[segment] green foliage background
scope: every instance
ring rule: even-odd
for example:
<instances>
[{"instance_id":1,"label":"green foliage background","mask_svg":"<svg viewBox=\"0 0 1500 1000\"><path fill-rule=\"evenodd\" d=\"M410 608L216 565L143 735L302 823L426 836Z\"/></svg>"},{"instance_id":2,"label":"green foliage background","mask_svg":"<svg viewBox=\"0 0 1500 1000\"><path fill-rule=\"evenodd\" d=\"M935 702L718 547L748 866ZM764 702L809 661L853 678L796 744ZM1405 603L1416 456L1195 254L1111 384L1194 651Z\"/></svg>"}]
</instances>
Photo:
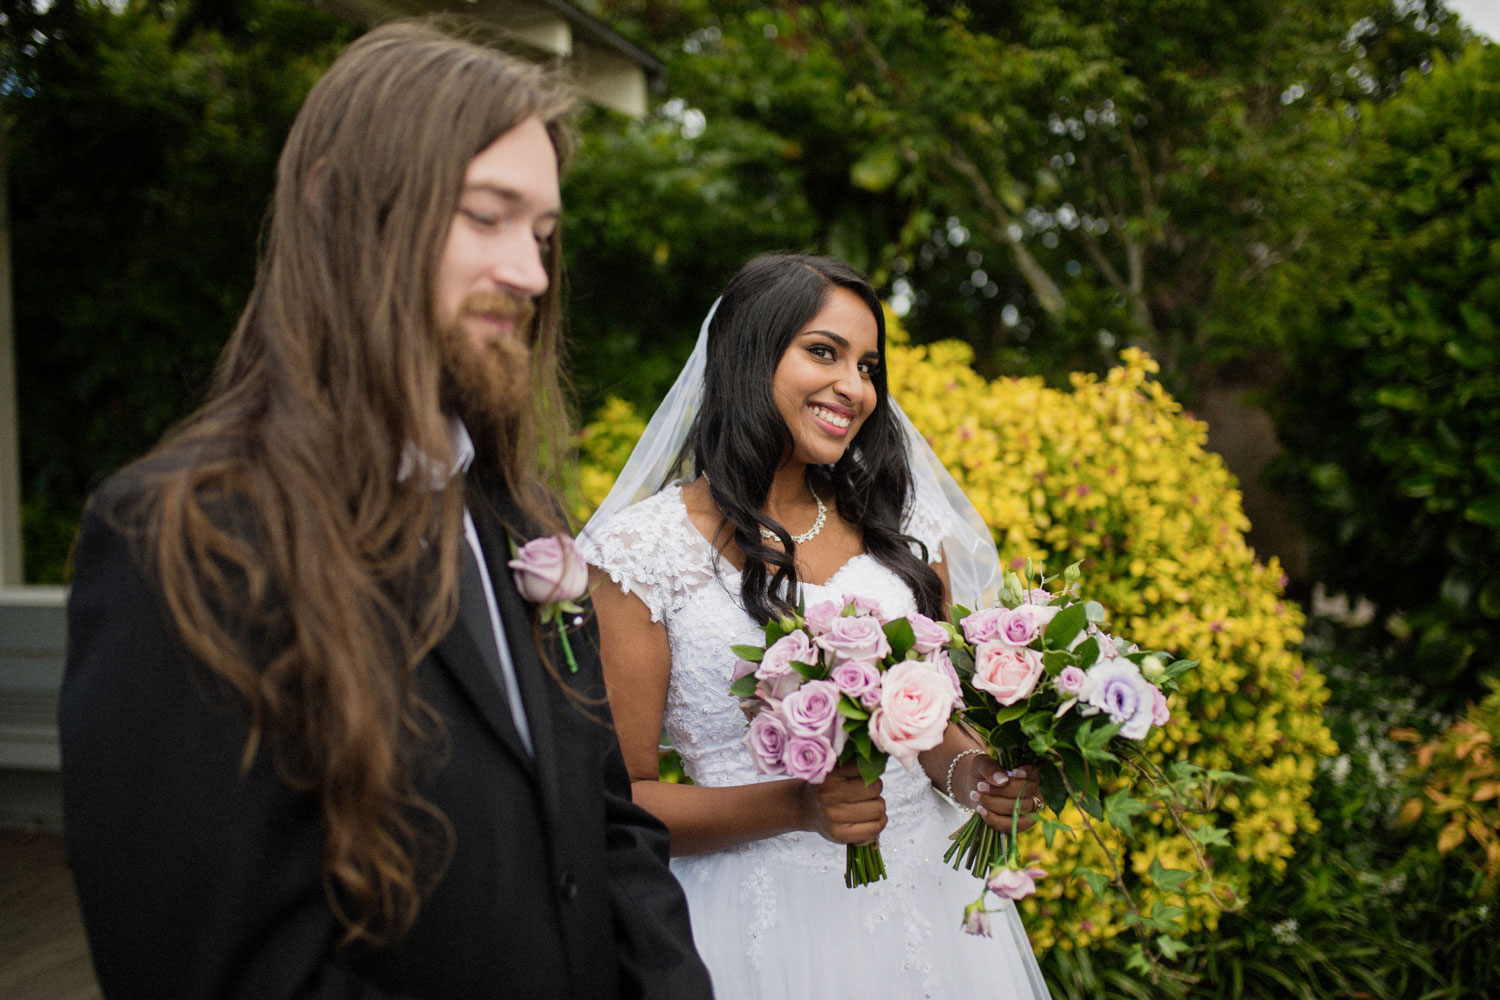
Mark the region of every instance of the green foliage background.
<instances>
[{"instance_id":1,"label":"green foliage background","mask_svg":"<svg viewBox=\"0 0 1500 1000\"><path fill-rule=\"evenodd\" d=\"M644 122L586 111L581 152L566 182L569 311L581 412L599 417L580 439L579 509L603 484L680 364L716 291L746 257L772 248L830 251L867 270L910 329L909 368L964 385L964 408L935 406L922 418L1012 554L1093 559L1131 629L1177 628L1183 645L1210 649L1218 664L1193 704L1213 738L1185 727L1166 752L1199 753L1212 741L1261 779L1231 810L1236 845L1223 862L1242 876L1246 901L1155 984L1129 972L1109 930L1045 958L1056 996L1487 997L1498 992L1494 893L1472 835L1455 846L1429 814L1404 824L1399 805L1436 789L1465 816L1491 816L1483 759L1500 739L1491 709L1465 710L1497 669L1500 344L1500 63L1495 45L1470 44L1440 0L1059 0L719 3L708 0L595 0L582 5L666 62L665 94ZM27 579L58 583L87 491L194 407L247 292L280 143L308 86L358 29L296 0L172 3L155 0L0 0L0 69L12 227ZM1068 402L1102 396L1123 347L1146 347L1163 370L1120 394L1134 406L1195 405L1226 381L1257 386L1287 447L1281 481L1316 544L1309 578L1372 600L1377 613L1363 630L1313 620L1307 641L1270 562L1245 548L1234 483L1201 452L1200 425L1173 411L1169 435L1111 467L1107 450L1047 451L1038 441L1093 441L1111 423L1063 422ZM1389 733L1397 725L1451 748L1426 767ZM1037 497L1007 486L1017 469L1064 487ZM1273 712L1256 709L1301 668L1308 683ZM947 390L913 381L902 392L941 400ZM1184 503L1187 482L1204 482L1200 508ZM1069 931L1058 908L1040 926Z\"/></svg>"}]
</instances>

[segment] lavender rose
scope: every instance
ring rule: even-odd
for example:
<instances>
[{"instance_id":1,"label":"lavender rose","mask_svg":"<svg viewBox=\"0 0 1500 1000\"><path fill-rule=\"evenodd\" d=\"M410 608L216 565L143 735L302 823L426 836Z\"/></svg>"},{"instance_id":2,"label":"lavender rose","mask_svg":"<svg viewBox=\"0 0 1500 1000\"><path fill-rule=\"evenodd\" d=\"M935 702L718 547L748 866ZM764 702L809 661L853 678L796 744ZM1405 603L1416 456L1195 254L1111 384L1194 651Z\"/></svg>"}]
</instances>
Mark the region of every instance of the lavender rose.
<instances>
[{"instance_id":1,"label":"lavender rose","mask_svg":"<svg viewBox=\"0 0 1500 1000\"><path fill-rule=\"evenodd\" d=\"M522 545L507 565L511 568L517 589L524 600L538 605L577 600L587 592L588 568L571 536L560 534L535 538Z\"/></svg>"},{"instance_id":2,"label":"lavender rose","mask_svg":"<svg viewBox=\"0 0 1500 1000\"><path fill-rule=\"evenodd\" d=\"M832 622L828 632L815 638L816 645L827 651L835 664L849 660L857 660L877 662L892 651L879 620L869 616L839 617Z\"/></svg>"},{"instance_id":3,"label":"lavender rose","mask_svg":"<svg viewBox=\"0 0 1500 1000\"><path fill-rule=\"evenodd\" d=\"M784 699L782 709L790 732L797 736L813 736L831 739L839 716L838 709L840 690L834 683L824 680L816 680L807 682Z\"/></svg>"},{"instance_id":4,"label":"lavender rose","mask_svg":"<svg viewBox=\"0 0 1500 1000\"><path fill-rule=\"evenodd\" d=\"M1044 666L1041 654L1031 649L1013 647L997 640L982 643L977 646L975 656L975 670L972 682L974 686L993 695L1001 705L1012 705L1031 694L1043 672Z\"/></svg>"},{"instance_id":5,"label":"lavender rose","mask_svg":"<svg viewBox=\"0 0 1500 1000\"><path fill-rule=\"evenodd\" d=\"M1086 682L1086 675L1082 669L1070 665L1062 669L1054 679L1055 688L1063 697L1077 697L1083 689Z\"/></svg>"},{"instance_id":6,"label":"lavender rose","mask_svg":"<svg viewBox=\"0 0 1500 1000\"><path fill-rule=\"evenodd\" d=\"M962 619L960 625L967 641L975 645L996 639L1000 633L1000 625L1008 609L995 607L977 611Z\"/></svg>"},{"instance_id":7,"label":"lavender rose","mask_svg":"<svg viewBox=\"0 0 1500 1000\"><path fill-rule=\"evenodd\" d=\"M991 937L989 914L983 907L983 899L970 903L965 909L962 928L964 933L976 936Z\"/></svg>"},{"instance_id":8,"label":"lavender rose","mask_svg":"<svg viewBox=\"0 0 1500 1000\"><path fill-rule=\"evenodd\" d=\"M821 635L827 632L835 620L842 615L845 604L841 601L826 600L817 603L807 609L804 620L808 628L815 635Z\"/></svg>"},{"instance_id":9,"label":"lavender rose","mask_svg":"<svg viewBox=\"0 0 1500 1000\"><path fill-rule=\"evenodd\" d=\"M752 719L744 741L750 752L758 772L773 775L786 774L787 770L783 761L789 737L786 725L773 711L765 710L760 712Z\"/></svg>"},{"instance_id":10,"label":"lavender rose","mask_svg":"<svg viewBox=\"0 0 1500 1000\"><path fill-rule=\"evenodd\" d=\"M793 661L812 665L817 663L818 654L811 644L806 634L800 630L796 630L779 639L766 649L761 661L754 672L758 680L772 683L788 675L801 678L791 665Z\"/></svg>"},{"instance_id":11,"label":"lavender rose","mask_svg":"<svg viewBox=\"0 0 1500 1000\"><path fill-rule=\"evenodd\" d=\"M783 758L786 775L816 784L822 781L837 763L837 755L828 741L817 737L794 736L788 741Z\"/></svg>"},{"instance_id":12,"label":"lavender rose","mask_svg":"<svg viewBox=\"0 0 1500 1000\"><path fill-rule=\"evenodd\" d=\"M907 616L914 635L914 641L911 648L920 655L926 655L944 647L948 640L948 633L940 624L920 613L914 613Z\"/></svg>"},{"instance_id":13,"label":"lavender rose","mask_svg":"<svg viewBox=\"0 0 1500 1000\"><path fill-rule=\"evenodd\" d=\"M1034 614L1018 609L1013 609L1004 612L1000 617L995 638L1013 646L1022 647L1029 646L1037 637L1040 632L1040 626Z\"/></svg>"},{"instance_id":14,"label":"lavender rose","mask_svg":"<svg viewBox=\"0 0 1500 1000\"><path fill-rule=\"evenodd\" d=\"M842 692L869 708L878 703L881 686L881 676L877 666L867 661L850 660L842 662L830 672L829 680Z\"/></svg>"}]
</instances>

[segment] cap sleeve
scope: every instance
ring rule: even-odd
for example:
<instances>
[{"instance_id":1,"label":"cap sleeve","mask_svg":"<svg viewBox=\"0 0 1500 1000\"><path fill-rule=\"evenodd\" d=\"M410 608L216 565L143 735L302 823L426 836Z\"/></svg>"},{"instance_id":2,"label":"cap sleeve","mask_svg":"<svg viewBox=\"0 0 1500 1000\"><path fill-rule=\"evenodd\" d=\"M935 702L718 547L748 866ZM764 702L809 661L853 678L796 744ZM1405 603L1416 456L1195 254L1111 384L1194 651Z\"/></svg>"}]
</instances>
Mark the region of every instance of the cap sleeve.
<instances>
[{"instance_id":1,"label":"cap sleeve","mask_svg":"<svg viewBox=\"0 0 1500 1000\"><path fill-rule=\"evenodd\" d=\"M625 593L634 594L646 605L653 622L661 621L679 607L691 587L709 577L707 545L690 525L680 500L680 488L671 487L623 510L600 524L590 522L578 538L579 548L587 562L605 572Z\"/></svg>"}]
</instances>

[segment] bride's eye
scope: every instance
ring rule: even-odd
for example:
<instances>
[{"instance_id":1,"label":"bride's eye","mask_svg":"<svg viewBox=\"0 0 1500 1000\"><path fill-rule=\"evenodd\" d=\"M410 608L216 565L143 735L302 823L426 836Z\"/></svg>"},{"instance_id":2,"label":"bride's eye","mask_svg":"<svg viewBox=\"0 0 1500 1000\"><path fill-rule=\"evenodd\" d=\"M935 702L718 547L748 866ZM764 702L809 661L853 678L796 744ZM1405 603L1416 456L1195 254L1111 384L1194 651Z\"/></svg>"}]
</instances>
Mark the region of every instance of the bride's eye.
<instances>
[{"instance_id":1,"label":"bride's eye","mask_svg":"<svg viewBox=\"0 0 1500 1000\"><path fill-rule=\"evenodd\" d=\"M807 351L814 356L822 360L833 360L836 356L834 349L828 345L824 344L813 344L808 346Z\"/></svg>"}]
</instances>

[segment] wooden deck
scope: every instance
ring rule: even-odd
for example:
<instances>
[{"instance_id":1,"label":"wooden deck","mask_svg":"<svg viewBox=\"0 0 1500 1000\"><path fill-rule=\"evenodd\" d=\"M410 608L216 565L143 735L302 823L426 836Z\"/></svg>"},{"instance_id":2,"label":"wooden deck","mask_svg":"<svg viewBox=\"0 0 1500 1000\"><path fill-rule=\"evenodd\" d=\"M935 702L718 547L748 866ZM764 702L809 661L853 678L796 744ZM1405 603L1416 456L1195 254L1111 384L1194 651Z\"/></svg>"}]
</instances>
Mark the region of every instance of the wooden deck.
<instances>
[{"instance_id":1,"label":"wooden deck","mask_svg":"<svg viewBox=\"0 0 1500 1000\"><path fill-rule=\"evenodd\" d=\"M57 833L0 831L0 996L12 1000L98 1000L102 996L95 980L61 836Z\"/></svg>"}]
</instances>

